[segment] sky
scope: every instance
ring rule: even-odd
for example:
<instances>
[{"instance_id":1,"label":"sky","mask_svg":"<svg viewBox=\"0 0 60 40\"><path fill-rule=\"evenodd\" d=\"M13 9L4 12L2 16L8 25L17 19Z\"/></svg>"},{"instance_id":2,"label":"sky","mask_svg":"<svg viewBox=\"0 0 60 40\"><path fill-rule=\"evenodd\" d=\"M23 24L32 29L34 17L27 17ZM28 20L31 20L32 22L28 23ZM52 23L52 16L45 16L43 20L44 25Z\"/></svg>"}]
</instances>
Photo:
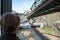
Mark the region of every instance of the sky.
<instances>
[{"instance_id":1,"label":"sky","mask_svg":"<svg viewBox=\"0 0 60 40\"><path fill-rule=\"evenodd\" d=\"M19 13L23 13L27 10L29 10L34 2L34 0L12 0L12 9Z\"/></svg>"}]
</instances>

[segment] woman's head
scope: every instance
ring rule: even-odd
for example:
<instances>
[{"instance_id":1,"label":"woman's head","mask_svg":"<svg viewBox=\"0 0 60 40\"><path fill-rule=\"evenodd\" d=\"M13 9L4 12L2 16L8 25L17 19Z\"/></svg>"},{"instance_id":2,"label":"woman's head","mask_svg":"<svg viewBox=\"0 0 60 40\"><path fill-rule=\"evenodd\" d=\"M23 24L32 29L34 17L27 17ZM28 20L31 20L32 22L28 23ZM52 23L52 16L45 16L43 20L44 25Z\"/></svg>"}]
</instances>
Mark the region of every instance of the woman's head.
<instances>
[{"instance_id":1,"label":"woman's head","mask_svg":"<svg viewBox=\"0 0 60 40\"><path fill-rule=\"evenodd\" d=\"M12 33L16 32L20 23L20 20L18 16L14 14L10 13L4 13L6 14L2 15L1 19L1 23L2 31L5 33Z\"/></svg>"}]
</instances>

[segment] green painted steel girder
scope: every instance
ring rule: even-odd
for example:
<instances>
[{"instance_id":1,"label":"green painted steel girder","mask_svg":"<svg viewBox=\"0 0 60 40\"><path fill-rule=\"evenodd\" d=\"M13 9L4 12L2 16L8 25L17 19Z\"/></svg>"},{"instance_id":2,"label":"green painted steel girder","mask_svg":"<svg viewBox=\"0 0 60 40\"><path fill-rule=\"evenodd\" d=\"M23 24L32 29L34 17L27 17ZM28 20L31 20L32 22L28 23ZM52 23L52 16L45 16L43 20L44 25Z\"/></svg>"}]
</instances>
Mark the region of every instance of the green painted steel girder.
<instances>
[{"instance_id":1,"label":"green painted steel girder","mask_svg":"<svg viewBox=\"0 0 60 40\"><path fill-rule=\"evenodd\" d=\"M38 11L36 11L31 15L28 17L28 19L33 18L39 16L46 15L47 14L51 14L52 11L56 11L54 12L59 11L60 11L60 0L55 0L49 4L43 8L42 8L38 10L36 9ZM42 6L42 5L41 4L41 6ZM39 7L38 6L38 8L39 8Z\"/></svg>"}]
</instances>

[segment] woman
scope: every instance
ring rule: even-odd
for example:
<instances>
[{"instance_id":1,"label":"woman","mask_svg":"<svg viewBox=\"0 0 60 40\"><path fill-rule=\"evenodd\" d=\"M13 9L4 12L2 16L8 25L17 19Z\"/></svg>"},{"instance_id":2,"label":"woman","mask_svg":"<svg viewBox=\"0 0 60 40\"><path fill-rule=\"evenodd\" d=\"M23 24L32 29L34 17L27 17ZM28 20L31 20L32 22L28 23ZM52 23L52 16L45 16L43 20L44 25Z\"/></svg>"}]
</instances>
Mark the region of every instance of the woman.
<instances>
[{"instance_id":1,"label":"woman","mask_svg":"<svg viewBox=\"0 0 60 40\"><path fill-rule=\"evenodd\" d=\"M10 13L5 13L1 18L1 26L2 30L0 31L2 31L1 35L0 40L18 40L16 36L16 33L19 28L18 27L20 23L20 20L18 16L14 14Z\"/></svg>"}]
</instances>

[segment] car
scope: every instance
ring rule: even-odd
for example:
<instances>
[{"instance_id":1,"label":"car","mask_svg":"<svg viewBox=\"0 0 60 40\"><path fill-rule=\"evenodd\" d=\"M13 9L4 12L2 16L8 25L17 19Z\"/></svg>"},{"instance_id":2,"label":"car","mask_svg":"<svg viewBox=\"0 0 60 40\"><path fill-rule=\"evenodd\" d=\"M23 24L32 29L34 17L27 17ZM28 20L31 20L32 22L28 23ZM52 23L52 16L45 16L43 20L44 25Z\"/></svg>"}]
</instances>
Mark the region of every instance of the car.
<instances>
[{"instance_id":1,"label":"car","mask_svg":"<svg viewBox=\"0 0 60 40\"><path fill-rule=\"evenodd\" d=\"M31 24L30 26L29 22L22 22L24 23L20 23L20 28L31 28Z\"/></svg>"},{"instance_id":2,"label":"car","mask_svg":"<svg viewBox=\"0 0 60 40\"><path fill-rule=\"evenodd\" d=\"M35 22L34 21L33 25L38 27L43 28L44 26L44 24L43 23Z\"/></svg>"},{"instance_id":3,"label":"car","mask_svg":"<svg viewBox=\"0 0 60 40\"><path fill-rule=\"evenodd\" d=\"M31 24L28 22L24 22L19 24L21 25L18 27L23 28L33 28L40 27L40 25L37 25Z\"/></svg>"}]
</instances>

